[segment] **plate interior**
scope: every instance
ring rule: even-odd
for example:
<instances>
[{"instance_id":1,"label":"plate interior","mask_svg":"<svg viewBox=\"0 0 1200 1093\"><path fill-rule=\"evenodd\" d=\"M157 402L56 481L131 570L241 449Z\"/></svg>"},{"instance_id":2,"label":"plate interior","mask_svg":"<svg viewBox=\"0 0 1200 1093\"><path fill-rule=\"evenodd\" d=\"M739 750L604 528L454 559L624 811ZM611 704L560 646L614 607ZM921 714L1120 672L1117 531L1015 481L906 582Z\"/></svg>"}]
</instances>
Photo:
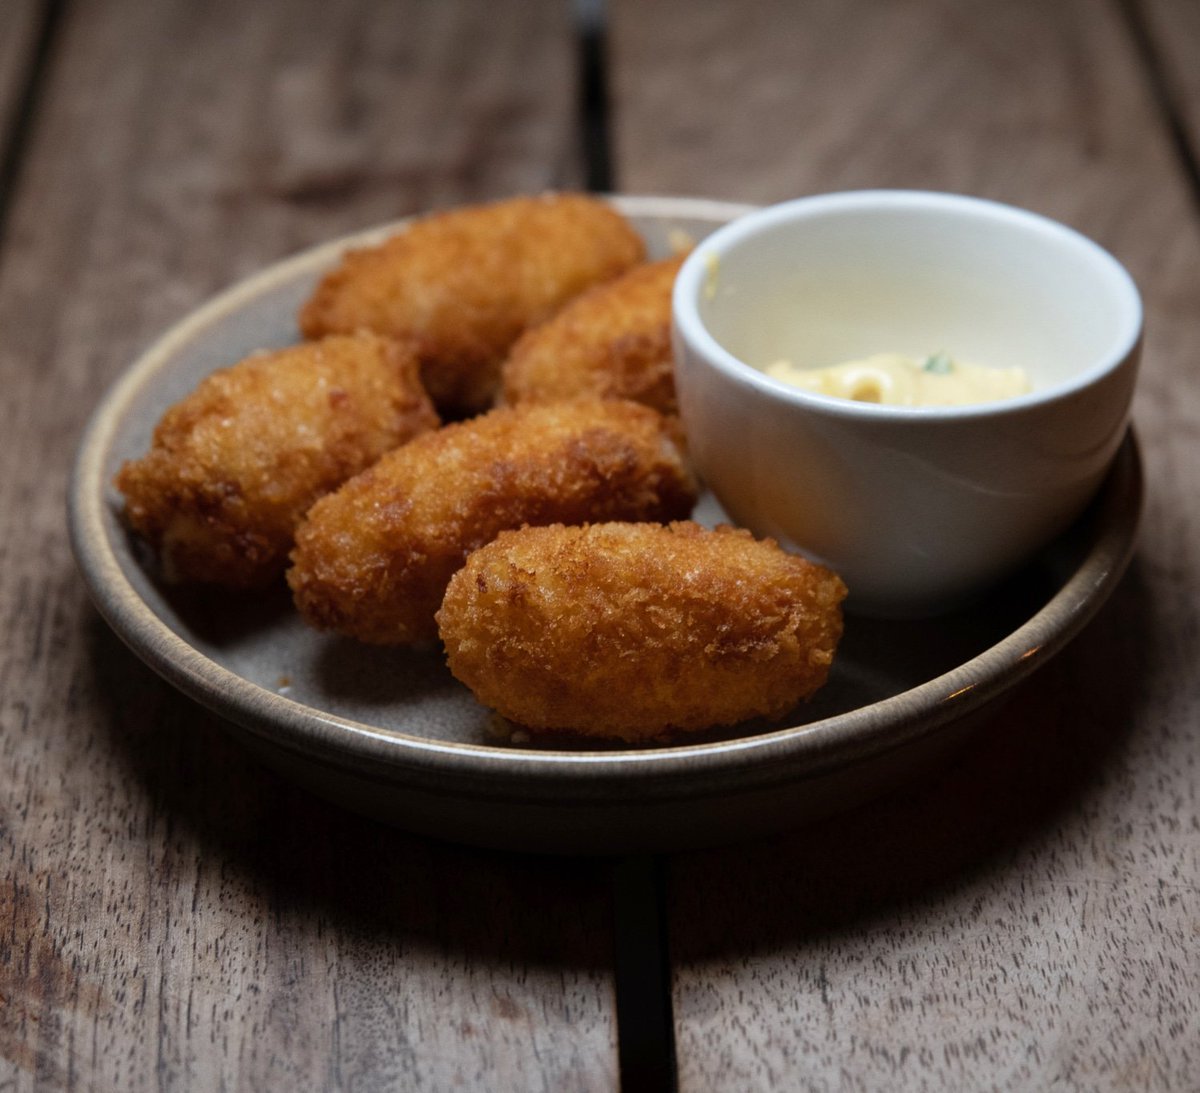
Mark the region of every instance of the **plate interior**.
<instances>
[{"instance_id":1,"label":"plate interior","mask_svg":"<svg viewBox=\"0 0 1200 1093\"><path fill-rule=\"evenodd\" d=\"M118 566L148 611L190 647L244 681L318 711L393 734L472 745L590 751L605 750L592 742L553 741L551 746L511 735L511 728L477 702L447 671L440 648L377 648L310 630L293 610L286 588L246 598L168 587L156 579L154 563L120 521L121 498L110 483L123 461L144 453L162 410L191 391L203 376L258 349L287 345L299 340L294 317L324 268L334 262L344 243L308 252L227 293L175 329L139 363L119 409L103 459L105 535ZM1053 597L1087 554L1088 517L990 596L961 612L925 622L887 622L851 616L829 682L816 698L779 723L755 722L686 739L689 744L716 741L815 722L899 695L972 659L1021 626ZM674 215L659 210L662 200L627 201L626 210L646 237L652 256L667 254L682 241L699 239L742 207L700 202L670 202L685 211ZM714 499L705 495L695 517L710 526L726 518ZM394 229L384 228L354 238L353 246L372 241Z\"/></svg>"}]
</instances>

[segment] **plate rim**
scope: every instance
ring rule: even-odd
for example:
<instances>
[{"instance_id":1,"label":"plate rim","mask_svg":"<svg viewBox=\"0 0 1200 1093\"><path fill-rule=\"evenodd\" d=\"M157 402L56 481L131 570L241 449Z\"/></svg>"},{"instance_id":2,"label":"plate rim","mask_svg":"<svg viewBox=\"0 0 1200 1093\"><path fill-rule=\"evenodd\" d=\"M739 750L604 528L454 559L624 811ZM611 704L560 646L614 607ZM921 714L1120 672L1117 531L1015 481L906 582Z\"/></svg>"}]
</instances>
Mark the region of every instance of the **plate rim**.
<instances>
[{"instance_id":1,"label":"plate rim","mask_svg":"<svg viewBox=\"0 0 1200 1093\"><path fill-rule=\"evenodd\" d=\"M560 796L565 781L589 798L652 783L659 794L697 796L708 787L752 789L812 777L905 747L980 709L1024 680L1071 641L1103 605L1125 571L1135 549L1143 499L1142 461L1131 425L1098 494L1082 518L1096 521L1095 541L1067 580L1028 620L979 653L937 677L885 699L824 718L730 739L603 751L534 749L429 739L322 711L263 687L217 663L173 631L142 598L123 572L111 536L111 487L103 475L108 455L133 400L183 346L258 296L294 278L317 273L348 249L375 243L415 219L407 217L309 247L244 278L197 307L164 331L113 381L93 411L79 443L67 490L67 522L72 551L95 605L110 627L141 659L184 694L278 749L389 783L415 776L425 788L470 789L473 795L495 800L526 800L529 793ZM627 216L669 219L728 219L755 206L702 198L606 195Z\"/></svg>"}]
</instances>

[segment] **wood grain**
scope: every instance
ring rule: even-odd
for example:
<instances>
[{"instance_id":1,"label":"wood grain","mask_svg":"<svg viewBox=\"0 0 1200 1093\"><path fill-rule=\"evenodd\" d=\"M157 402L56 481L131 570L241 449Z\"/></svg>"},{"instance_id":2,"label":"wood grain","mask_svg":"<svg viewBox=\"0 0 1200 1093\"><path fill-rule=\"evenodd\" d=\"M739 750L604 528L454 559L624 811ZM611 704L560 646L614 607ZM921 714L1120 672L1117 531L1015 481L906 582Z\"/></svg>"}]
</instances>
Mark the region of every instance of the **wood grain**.
<instances>
[{"instance_id":1,"label":"wood grain","mask_svg":"<svg viewBox=\"0 0 1200 1093\"><path fill-rule=\"evenodd\" d=\"M1197 820L1200 646L1194 608L1200 585L1200 387L1195 383L1200 245L1194 204L1119 7L1080 3L762 3L733 6L712 3L617 4L612 31L618 177L625 188L769 201L821 190L882 185L961 190L1014 202L1064 219L1099 239L1129 266L1145 294L1149 333L1135 417L1145 453L1150 493L1138 559L1114 600L1084 636L1025 689L951 769L893 800L767 845L679 857L671 868L671 936L682 1089L1179 1089L1200 1087L1200 954L1194 905L1200 882L1200 824Z\"/></svg>"},{"instance_id":2,"label":"wood grain","mask_svg":"<svg viewBox=\"0 0 1200 1093\"><path fill-rule=\"evenodd\" d=\"M213 718L172 691L126 652L91 609L68 552L63 524L64 490L72 451L92 404L142 345L218 287L310 242L431 205L568 183L578 177L571 104L573 46L560 4L246 4L112 1L70 5L27 153L0 268L0 431L8 454L0 484L0 825L0 1087L15 1089L391 1089L395 1088L612 1089L616 1078L607 869L586 863L519 860L428 844L341 813L278 781L232 744Z\"/></svg>"}]
</instances>

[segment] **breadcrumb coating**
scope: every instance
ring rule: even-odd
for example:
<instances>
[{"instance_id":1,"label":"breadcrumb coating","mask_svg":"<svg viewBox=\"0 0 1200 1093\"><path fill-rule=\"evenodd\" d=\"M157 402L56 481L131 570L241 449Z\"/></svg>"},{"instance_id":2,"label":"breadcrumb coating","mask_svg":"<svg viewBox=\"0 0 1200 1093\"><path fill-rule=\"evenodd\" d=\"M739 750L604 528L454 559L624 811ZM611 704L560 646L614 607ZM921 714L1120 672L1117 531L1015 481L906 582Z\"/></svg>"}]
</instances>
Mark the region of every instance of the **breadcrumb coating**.
<instances>
[{"instance_id":1,"label":"breadcrumb coating","mask_svg":"<svg viewBox=\"0 0 1200 1093\"><path fill-rule=\"evenodd\" d=\"M605 201L580 194L551 194L463 207L421 218L379 246L352 251L325 277L299 315L300 327L306 338L364 328L414 341L421 363L423 381L439 410L450 417L476 413L492 405L498 388L500 366L511 345L526 329L545 320L581 291L618 275L644 259L644 243L626 219Z\"/></svg>"},{"instance_id":2,"label":"breadcrumb coating","mask_svg":"<svg viewBox=\"0 0 1200 1093\"><path fill-rule=\"evenodd\" d=\"M677 422L636 403L617 400L578 400L537 406L503 408L421 437L390 455L315 505L298 532L288 579L301 614L313 625L379 644L402 644L436 639L435 617L448 581L470 553L506 529L529 524L615 520L668 520L690 513L697 489L684 460Z\"/></svg>"},{"instance_id":3,"label":"breadcrumb coating","mask_svg":"<svg viewBox=\"0 0 1200 1093\"><path fill-rule=\"evenodd\" d=\"M683 255L639 266L611 281L592 288L566 305L557 315L521 335L503 366L502 401L511 405L587 395L633 399L665 413L677 413L671 341L671 293Z\"/></svg>"},{"instance_id":4,"label":"breadcrumb coating","mask_svg":"<svg viewBox=\"0 0 1200 1093\"><path fill-rule=\"evenodd\" d=\"M408 348L374 334L360 333L257 354L207 377L192 393L166 411L156 428L148 454L124 464L114 482L125 497L125 515L131 527L157 551L167 580L211 583L241 589L259 588L282 576L295 528L314 501L375 461L381 454L438 425L437 417L419 381L416 357Z\"/></svg>"},{"instance_id":5,"label":"breadcrumb coating","mask_svg":"<svg viewBox=\"0 0 1200 1093\"><path fill-rule=\"evenodd\" d=\"M437 619L451 670L486 705L528 729L638 742L759 717L776 718L811 696L825 683L842 631L843 582L829 570L781 550L773 540L755 540L749 532L723 526L712 532L690 521L664 525L612 523L580 527L548 526L507 532L473 554L450 582Z\"/></svg>"}]
</instances>

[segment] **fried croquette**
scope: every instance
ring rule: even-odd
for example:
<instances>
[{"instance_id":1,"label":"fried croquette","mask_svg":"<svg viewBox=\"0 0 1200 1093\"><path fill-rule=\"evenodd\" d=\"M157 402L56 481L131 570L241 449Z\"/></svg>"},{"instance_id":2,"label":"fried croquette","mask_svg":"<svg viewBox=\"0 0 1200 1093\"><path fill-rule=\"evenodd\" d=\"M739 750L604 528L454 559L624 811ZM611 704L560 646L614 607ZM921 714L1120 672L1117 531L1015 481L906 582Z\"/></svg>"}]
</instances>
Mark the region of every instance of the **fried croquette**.
<instances>
[{"instance_id":1,"label":"fried croquette","mask_svg":"<svg viewBox=\"0 0 1200 1093\"><path fill-rule=\"evenodd\" d=\"M696 486L685 463L675 420L628 401L581 400L528 407L501 408L420 438L393 453L315 505L299 530L288 579L301 614L314 625L378 644L403 644L436 639L435 615L449 579L470 553L503 530L529 524L607 520L665 520L688 514L696 499Z\"/></svg>"},{"instance_id":2,"label":"fried croquette","mask_svg":"<svg viewBox=\"0 0 1200 1093\"><path fill-rule=\"evenodd\" d=\"M437 618L451 671L486 705L531 731L568 732L633 742L739 722L758 716L777 719L824 684L842 633L843 582L829 570L781 550L773 540L755 540L749 532L722 526L713 532L689 521L668 525L616 523L577 527L547 526L507 532L473 554L450 582Z\"/></svg>"},{"instance_id":3,"label":"fried croquette","mask_svg":"<svg viewBox=\"0 0 1200 1093\"><path fill-rule=\"evenodd\" d=\"M495 400L501 364L513 342L528 328L543 321L583 290L620 274L644 259L644 243L626 219L606 202L581 194L548 194L460 208L422 218L379 246L350 251L339 266L326 276L300 313L300 327L306 337L365 328L414 341L421 361L423 382L440 411L452 417L484 411Z\"/></svg>"},{"instance_id":4,"label":"fried croquette","mask_svg":"<svg viewBox=\"0 0 1200 1093\"><path fill-rule=\"evenodd\" d=\"M671 292L683 255L638 267L575 298L548 321L523 333L502 368L502 400L511 405L587 395L627 398L644 403L664 413L677 413L671 341Z\"/></svg>"},{"instance_id":5,"label":"fried croquette","mask_svg":"<svg viewBox=\"0 0 1200 1093\"><path fill-rule=\"evenodd\" d=\"M298 522L314 501L375 461L381 454L438 425L437 416L419 381L417 359L409 348L373 334L360 333L257 354L207 377L191 394L167 410L155 430L149 453L122 466L115 484L125 496L125 512L129 525L157 551L167 580L204 582L242 589L259 588L282 576Z\"/></svg>"}]
</instances>

